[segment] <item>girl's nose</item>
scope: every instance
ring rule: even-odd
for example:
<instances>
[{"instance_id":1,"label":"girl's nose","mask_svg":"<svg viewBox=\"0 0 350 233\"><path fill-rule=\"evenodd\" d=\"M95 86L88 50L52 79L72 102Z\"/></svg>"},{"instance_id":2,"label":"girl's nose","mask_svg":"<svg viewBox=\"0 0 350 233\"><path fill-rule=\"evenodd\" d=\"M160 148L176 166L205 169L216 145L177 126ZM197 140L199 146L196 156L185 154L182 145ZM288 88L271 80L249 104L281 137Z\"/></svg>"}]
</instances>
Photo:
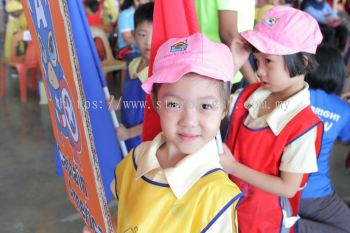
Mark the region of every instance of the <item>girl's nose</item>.
<instances>
[{"instance_id":1,"label":"girl's nose","mask_svg":"<svg viewBox=\"0 0 350 233\"><path fill-rule=\"evenodd\" d=\"M264 68L260 66L258 66L257 72L257 76L260 78L265 76L266 74L266 72Z\"/></svg>"},{"instance_id":2,"label":"girl's nose","mask_svg":"<svg viewBox=\"0 0 350 233\"><path fill-rule=\"evenodd\" d=\"M195 106L186 106L183 111L181 115L180 124L180 126L185 127L193 127L197 126L198 122L198 114L196 110Z\"/></svg>"}]
</instances>

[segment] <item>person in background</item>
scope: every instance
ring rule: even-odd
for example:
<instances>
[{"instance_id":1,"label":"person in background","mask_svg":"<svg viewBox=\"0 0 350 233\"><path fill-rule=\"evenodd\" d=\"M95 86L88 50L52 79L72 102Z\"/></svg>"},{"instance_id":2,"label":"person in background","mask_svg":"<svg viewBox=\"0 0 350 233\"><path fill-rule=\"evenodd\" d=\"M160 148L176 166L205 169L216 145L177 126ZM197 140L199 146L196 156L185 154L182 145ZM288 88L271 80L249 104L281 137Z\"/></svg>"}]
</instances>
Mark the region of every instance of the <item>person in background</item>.
<instances>
[{"instance_id":1,"label":"person in background","mask_svg":"<svg viewBox=\"0 0 350 233\"><path fill-rule=\"evenodd\" d=\"M103 21L101 17L102 12L102 8L103 9L98 0L85 0L84 2L85 10L87 17L88 22L90 26L103 26Z\"/></svg>"},{"instance_id":2,"label":"person in background","mask_svg":"<svg viewBox=\"0 0 350 233\"><path fill-rule=\"evenodd\" d=\"M306 75L306 80L310 86L310 95L311 105L314 112L324 123L324 133L322 139L321 150L317 161L318 167L318 172L311 173L306 186L303 190L300 205L300 209L299 213L301 218L298 222L298 233L350 233L350 209L344 202L335 192L330 175L330 156L335 141L338 140L343 143L350 143L350 105L340 98L340 95L344 81L344 66L343 59L340 53L336 48L325 45L322 45L317 49L316 58L319 65L315 71Z\"/></svg>"},{"instance_id":3,"label":"person in background","mask_svg":"<svg viewBox=\"0 0 350 233\"><path fill-rule=\"evenodd\" d=\"M102 17L104 25L112 25L114 29L115 27L116 26L119 14L119 8L120 8L118 0L104 0L103 5Z\"/></svg>"},{"instance_id":4,"label":"person in background","mask_svg":"<svg viewBox=\"0 0 350 233\"><path fill-rule=\"evenodd\" d=\"M16 33L19 36L21 36L21 33L25 30L27 26L25 18L23 13L23 9L22 5L19 1L15 0L10 0L6 2L6 11L8 12L9 16L8 21L6 26L6 30L4 48L4 56L6 59L10 58L12 49L13 47L13 40ZM24 54L25 49L23 40L21 41L17 47L18 48L16 52L18 54Z\"/></svg>"},{"instance_id":5,"label":"person in background","mask_svg":"<svg viewBox=\"0 0 350 233\"><path fill-rule=\"evenodd\" d=\"M134 19L135 27L134 38L142 56L133 59L128 66L122 92L122 96L119 102L121 113L121 126L116 129L119 140L125 140L128 151L138 146L141 142L141 136L144 114L144 107L141 105L145 103L146 97L146 93L142 90L141 85L148 77L148 68L150 56L152 36L153 18L153 13L154 3L152 2L140 6L135 12ZM113 103L111 106L116 106L119 104ZM118 110L115 107L114 110Z\"/></svg>"},{"instance_id":6,"label":"person in background","mask_svg":"<svg viewBox=\"0 0 350 233\"><path fill-rule=\"evenodd\" d=\"M121 12L118 19L117 32L117 42L119 50L118 57L125 60L129 62L134 58L140 56L140 54L135 42L133 34L134 28L134 13L137 8L138 7L143 4L150 2L150 0L125 0L121 6Z\"/></svg>"},{"instance_id":7,"label":"person in background","mask_svg":"<svg viewBox=\"0 0 350 233\"><path fill-rule=\"evenodd\" d=\"M254 25L254 20L255 0L205 0L207 1L199 0L195 0L196 10L199 22L201 32L205 34L210 40L217 42L221 42L229 46L230 46L234 37L238 35L238 33L247 30L252 29ZM243 76L249 84L257 81L255 74L249 62L247 61L240 70L242 73L238 72L232 80L232 83L236 83L240 82Z\"/></svg>"},{"instance_id":8,"label":"person in background","mask_svg":"<svg viewBox=\"0 0 350 233\"><path fill-rule=\"evenodd\" d=\"M257 7L256 6L255 13L255 20L256 22L260 22L263 17L267 11L276 6L280 5L280 0L267 0L265 4L265 0L263 4Z\"/></svg>"},{"instance_id":9,"label":"person in background","mask_svg":"<svg viewBox=\"0 0 350 233\"><path fill-rule=\"evenodd\" d=\"M314 17L321 26L322 34L323 32L325 42L332 45L336 45L339 50L344 54L347 50L348 33L348 29L343 25L341 20L336 13L325 0L304 0L302 4L302 9L309 14Z\"/></svg>"}]
</instances>

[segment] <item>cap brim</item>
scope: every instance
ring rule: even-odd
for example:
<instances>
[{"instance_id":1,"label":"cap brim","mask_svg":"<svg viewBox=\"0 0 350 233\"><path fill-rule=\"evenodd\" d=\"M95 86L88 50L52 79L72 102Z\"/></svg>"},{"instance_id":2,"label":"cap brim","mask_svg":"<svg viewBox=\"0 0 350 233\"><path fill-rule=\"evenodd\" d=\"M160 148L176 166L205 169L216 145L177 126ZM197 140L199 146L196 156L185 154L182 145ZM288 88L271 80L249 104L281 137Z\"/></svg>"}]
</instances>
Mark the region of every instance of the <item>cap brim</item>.
<instances>
[{"instance_id":1,"label":"cap brim","mask_svg":"<svg viewBox=\"0 0 350 233\"><path fill-rule=\"evenodd\" d=\"M270 37L268 37L258 31L254 30L249 30L251 31L247 31L240 33L241 36L259 51L266 54L279 55L285 55L292 54L300 52L300 51L287 47L281 44L276 42L275 40Z\"/></svg>"},{"instance_id":2,"label":"cap brim","mask_svg":"<svg viewBox=\"0 0 350 233\"><path fill-rule=\"evenodd\" d=\"M158 70L147 79L145 81L142 85L142 89L148 94L152 93L153 84L156 83L174 83L176 82L185 75L189 73L195 73L208 77L219 80L225 81L229 81L231 80L229 79L233 77L227 77L222 73L208 69L205 66L201 65L190 64L186 64L180 67L179 65L178 65L174 67L165 67L160 70Z\"/></svg>"}]
</instances>

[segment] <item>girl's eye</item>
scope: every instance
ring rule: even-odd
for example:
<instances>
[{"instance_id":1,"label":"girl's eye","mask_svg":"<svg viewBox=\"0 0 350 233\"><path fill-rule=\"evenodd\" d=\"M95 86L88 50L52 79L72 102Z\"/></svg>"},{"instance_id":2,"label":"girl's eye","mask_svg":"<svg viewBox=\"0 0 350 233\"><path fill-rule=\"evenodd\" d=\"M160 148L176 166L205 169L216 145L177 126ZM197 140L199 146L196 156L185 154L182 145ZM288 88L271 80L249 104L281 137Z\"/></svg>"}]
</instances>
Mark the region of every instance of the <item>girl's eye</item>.
<instances>
[{"instance_id":1,"label":"girl's eye","mask_svg":"<svg viewBox=\"0 0 350 233\"><path fill-rule=\"evenodd\" d=\"M137 33L138 37L145 37L147 35L145 33L139 32Z\"/></svg>"},{"instance_id":2,"label":"girl's eye","mask_svg":"<svg viewBox=\"0 0 350 233\"><path fill-rule=\"evenodd\" d=\"M273 61L269 59L265 59L265 62L268 63L272 62Z\"/></svg>"},{"instance_id":3,"label":"girl's eye","mask_svg":"<svg viewBox=\"0 0 350 233\"><path fill-rule=\"evenodd\" d=\"M176 102L167 102L166 105L167 108L177 109L180 108L180 104Z\"/></svg>"},{"instance_id":4,"label":"girl's eye","mask_svg":"<svg viewBox=\"0 0 350 233\"><path fill-rule=\"evenodd\" d=\"M213 105L211 104L202 104L201 107L201 109L205 110L209 110L213 109Z\"/></svg>"}]
</instances>

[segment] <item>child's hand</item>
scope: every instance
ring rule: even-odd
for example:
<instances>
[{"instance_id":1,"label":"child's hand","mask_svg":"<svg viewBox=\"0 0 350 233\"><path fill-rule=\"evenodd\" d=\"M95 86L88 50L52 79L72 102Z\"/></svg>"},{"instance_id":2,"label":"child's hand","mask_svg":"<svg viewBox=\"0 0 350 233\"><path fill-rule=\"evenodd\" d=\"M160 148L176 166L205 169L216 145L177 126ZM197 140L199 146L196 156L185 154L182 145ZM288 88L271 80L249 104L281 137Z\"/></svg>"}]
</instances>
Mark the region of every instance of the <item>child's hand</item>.
<instances>
[{"instance_id":1,"label":"child's hand","mask_svg":"<svg viewBox=\"0 0 350 233\"><path fill-rule=\"evenodd\" d=\"M118 136L118 140L122 141L126 140L130 138L130 133L128 128L125 128L121 123L120 127L116 128L117 136Z\"/></svg>"},{"instance_id":2,"label":"child's hand","mask_svg":"<svg viewBox=\"0 0 350 233\"><path fill-rule=\"evenodd\" d=\"M91 233L88 228L87 226L84 226L82 233Z\"/></svg>"},{"instance_id":3,"label":"child's hand","mask_svg":"<svg viewBox=\"0 0 350 233\"><path fill-rule=\"evenodd\" d=\"M220 162L223 168L228 174L233 175L233 173L235 165L237 162L229 149L224 143L223 145L224 153L220 155Z\"/></svg>"},{"instance_id":4,"label":"child's hand","mask_svg":"<svg viewBox=\"0 0 350 233\"><path fill-rule=\"evenodd\" d=\"M107 101L108 109L110 111L112 110L116 111L120 110L120 106L121 96L117 101L116 99L112 94L109 99L105 100Z\"/></svg>"},{"instance_id":5,"label":"child's hand","mask_svg":"<svg viewBox=\"0 0 350 233\"><path fill-rule=\"evenodd\" d=\"M251 48L249 44L243 38L239 36L240 37L235 37L232 42L230 48L233 56L234 64L234 68L235 72L239 70L242 66L248 59L249 56L251 52Z\"/></svg>"}]
</instances>

